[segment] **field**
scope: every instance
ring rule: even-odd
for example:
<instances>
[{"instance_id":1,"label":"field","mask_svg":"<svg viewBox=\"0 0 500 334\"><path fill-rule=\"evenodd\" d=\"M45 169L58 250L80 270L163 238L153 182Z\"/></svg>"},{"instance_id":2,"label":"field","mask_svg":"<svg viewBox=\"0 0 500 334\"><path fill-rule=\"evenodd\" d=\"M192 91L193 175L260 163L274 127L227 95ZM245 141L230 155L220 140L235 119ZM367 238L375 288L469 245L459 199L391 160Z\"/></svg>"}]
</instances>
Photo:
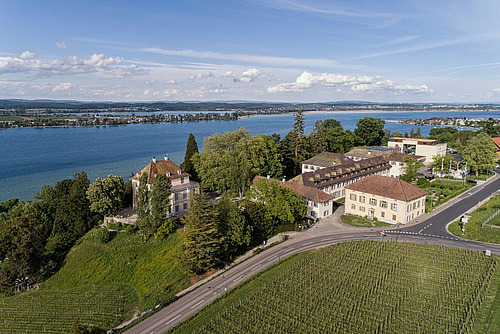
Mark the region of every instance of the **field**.
<instances>
[{"instance_id":1,"label":"field","mask_svg":"<svg viewBox=\"0 0 500 334\"><path fill-rule=\"evenodd\" d=\"M166 241L152 240L144 243L140 234L115 233L113 239L107 242L100 241L96 228L87 234L69 253L62 268L53 276L41 285L38 291L19 294L9 297L0 297L0 333L62 333L68 330L76 320L83 325L109 329L132 317L135 312L145 310L175 298L175 294L190 285L189 277L180 270L178 256L180 241L178 234L172 234ZM38 330L33 331L31 326L37 326ZM17 327L12 327L13 320Z\"/></svg>"},{"instance_id":2,"label":"field","mask_svg":"<svg viewBox=\"0 0 500 334\"><path fill-rule=\"evenodd\" d=\"M497 333L500 318L498 302L499 265L497 259L475 252L417 244L367 241L343 243L293 256L255 277L208 306L186 322L173 329L170 333L399 333Z\"/></svg>"},{"instance_id":3,"label":"field","mask_svg":"<svg viewBox=\"0 0 500 334\"><path fill-rule=\"evenodd\" d=\"M457 236L462 238L492 243L496 243L500 244L500 215L498 215L482 227L482 223L500 209L500 196L498 196L493 198L472 212L472 216L469 220L465 227L465 234L462 234L462 223L458 221L451 224L448 228L450 232Z\"/></svg>"}]
</instances>

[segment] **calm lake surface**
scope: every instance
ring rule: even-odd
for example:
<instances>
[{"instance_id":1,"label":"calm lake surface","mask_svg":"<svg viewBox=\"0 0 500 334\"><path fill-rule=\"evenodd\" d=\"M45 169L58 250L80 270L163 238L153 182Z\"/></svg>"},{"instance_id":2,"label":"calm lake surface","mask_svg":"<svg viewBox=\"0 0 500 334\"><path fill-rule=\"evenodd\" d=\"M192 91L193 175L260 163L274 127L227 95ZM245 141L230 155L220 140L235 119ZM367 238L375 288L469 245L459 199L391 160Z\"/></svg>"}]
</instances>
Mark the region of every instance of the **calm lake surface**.
<instances>
[{"instance_id":1,"label":"calm lake surface","mask_svg":"<svg viewBox=\"0 0 500 334\"><path fill-rule=\"evenodd\" d=\"M144 167L154 155L161 159L166 153L177 164L182 163L187 139L190 132L194 134L201 151L203 138L217 132L233 131L239 128L246 128L252 135L277 133L283 136L290 131L293 125L293 113L279 115L261 115L248 117L234 121L216 121L181 123L140 124L110 127L40 128L6 129L0 130L0 202L15 196L25 201L32 199L44 184L52 185L57 181L72 177L74 173L84 170L92 182L98 177L105 177L110 174L121 175L127 180L129 176ZM330 118L337 119L345 129L354 130L359 119L367 116L392 121L414 118L447 117L457 116L470 118L479 117L500 118L500 112L371 112L367 113L306 113L306 133L311 132L316 121ZM409 132L416 126L386 122L386 128L392 131ZM420 126L422 135L428 135L432 126Z\"/></svg>"}]
</instances>

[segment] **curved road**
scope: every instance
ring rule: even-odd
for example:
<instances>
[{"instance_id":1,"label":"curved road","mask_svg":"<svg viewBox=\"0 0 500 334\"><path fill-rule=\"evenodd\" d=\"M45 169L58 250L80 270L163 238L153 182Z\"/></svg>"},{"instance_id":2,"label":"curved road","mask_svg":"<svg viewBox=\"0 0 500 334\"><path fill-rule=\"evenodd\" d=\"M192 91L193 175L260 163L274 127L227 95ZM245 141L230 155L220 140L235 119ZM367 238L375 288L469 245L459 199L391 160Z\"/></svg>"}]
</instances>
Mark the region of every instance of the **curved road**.
<instances>
[{"instance_id":1,"label":"curved road","mask_svg":"<svg viewBox=\"0 0 500 334\"><path fill-rule=\"evenodd\" d=\"M492 180L483 185L477 186L456 198L452 200L452 204L436 210L419 223L406 227L400 228L396 226L387 229L385 238L377 231L362 230L351 232L332 233L308 236L304 234L264 251L233 267L196 289L188 293L163 309L125 332L127 334L141 334L164 333L192 315L222 294L253 275L269 267L287 256L307 250L342 242L358 240L380 240L381 238L400 241L414 242L481 251L488 250L500 255L500 245L489 244L461 239L449 234L446 229L446 225L500 189L500 178L497 174Z\"/></svg>"}]
</instances>

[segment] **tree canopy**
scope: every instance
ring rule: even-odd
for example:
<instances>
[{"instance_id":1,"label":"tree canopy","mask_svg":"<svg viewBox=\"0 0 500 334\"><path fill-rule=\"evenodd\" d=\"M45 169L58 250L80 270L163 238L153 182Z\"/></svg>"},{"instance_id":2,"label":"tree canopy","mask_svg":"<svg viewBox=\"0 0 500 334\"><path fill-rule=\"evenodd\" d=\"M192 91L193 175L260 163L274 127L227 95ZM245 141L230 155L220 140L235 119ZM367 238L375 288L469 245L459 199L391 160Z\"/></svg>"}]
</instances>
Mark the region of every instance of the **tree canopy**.
<instances>
[{"instance_id":1,"label":"tree canopy","mask_svg":"<svg viewBox=\"0 0 500 334\"><path fill-rule=\"evenodd\" d=\"M117 211L122 208L125 197L125 184L122 177L114 175L108 175L106 179L97 178L94 183L90 184L86 194L90 204L90 210L99 214L102 215L110 214Z\"/></svg>"},{"instance_id":2,"label":"tree canopy","mask_svg":"<svg viewBox=\"0 0 500 334\"><path fill-rule=\"evenodd\" d=\"M357 121L357 126L354 132L355 137L357 145L370 146L378 146L382 144L382 140L384 136L384 129L385 121L379 118L365 117Z\"/></svg>"},{"instance_id":3,"label":"tree canopy","mask_svg":"<svg viewBox=\"0 0 500 334\"><path fill-rule=\"evenodd\" d=\"M418 175L418 170L425 165L421 162L416 160L410 157L405 157L404 160L405 165L402 169L403 173L400 177L403 181L410 182L411 182L417 179Z\"/></svg>"},{"instance_id":4,"label":"tree canopy","mask_svg":"<svg viewBox=\"0 0 500 334\"><path fill-rule=\"evenodd\" d=\"M468 164L471 170L475 171L477 177L480 171L487 172L493 169L496 164L496 148L491 138L488 134L484 133L479 133L468 140L466 146L462 150L462 154L464 159Z\"/></svg>"},{"instance_id":5,"label":"tree canopy","mask_svg":"<svg viewBox=\"0 0 500 334\"><path fill-rule=\"evenodd\" d=\"M198 145L194 136L192 133L190 133L186 144L186 149L183 163L181 163L180 167L186 172L190 174L193 180L197 180L197 174L193 163L191 159L195 154L199 153Z\"/></svg>"}]
</instances>

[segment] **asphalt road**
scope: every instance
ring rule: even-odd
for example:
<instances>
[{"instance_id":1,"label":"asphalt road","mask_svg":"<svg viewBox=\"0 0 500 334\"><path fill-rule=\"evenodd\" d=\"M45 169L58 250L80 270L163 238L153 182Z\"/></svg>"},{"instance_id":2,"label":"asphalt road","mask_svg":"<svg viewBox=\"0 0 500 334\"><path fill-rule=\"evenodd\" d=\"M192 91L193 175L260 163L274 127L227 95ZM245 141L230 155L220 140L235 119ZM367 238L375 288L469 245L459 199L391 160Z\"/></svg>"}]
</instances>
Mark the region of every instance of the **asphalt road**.
<instances>
[{"instance_id":1,"label":"asphalt road","mask_svg":"<svg viewBox=\"0 0 500 334\"><path fill-rule=\"evenodd\" d=\"M347 241L360 240L392 240L423 243L479 251L491 250L495 254L500 254L500 245L487 244L454 237L446 231L446 225L489 196L500 189L500 177L493 181L462 194L453 204L430 215L424 220L414 225L402 228L394 227L386 230L386 235L382 236L379 231L362 230L342 233L333 233L294 238L264 251L232 268L196 289L188 293L163 309L125 332L129 334L142 334L163 333L185 320L219 296L255 274L267 268L290 255L311 249Z\"/></svg>"}]
</instances>

